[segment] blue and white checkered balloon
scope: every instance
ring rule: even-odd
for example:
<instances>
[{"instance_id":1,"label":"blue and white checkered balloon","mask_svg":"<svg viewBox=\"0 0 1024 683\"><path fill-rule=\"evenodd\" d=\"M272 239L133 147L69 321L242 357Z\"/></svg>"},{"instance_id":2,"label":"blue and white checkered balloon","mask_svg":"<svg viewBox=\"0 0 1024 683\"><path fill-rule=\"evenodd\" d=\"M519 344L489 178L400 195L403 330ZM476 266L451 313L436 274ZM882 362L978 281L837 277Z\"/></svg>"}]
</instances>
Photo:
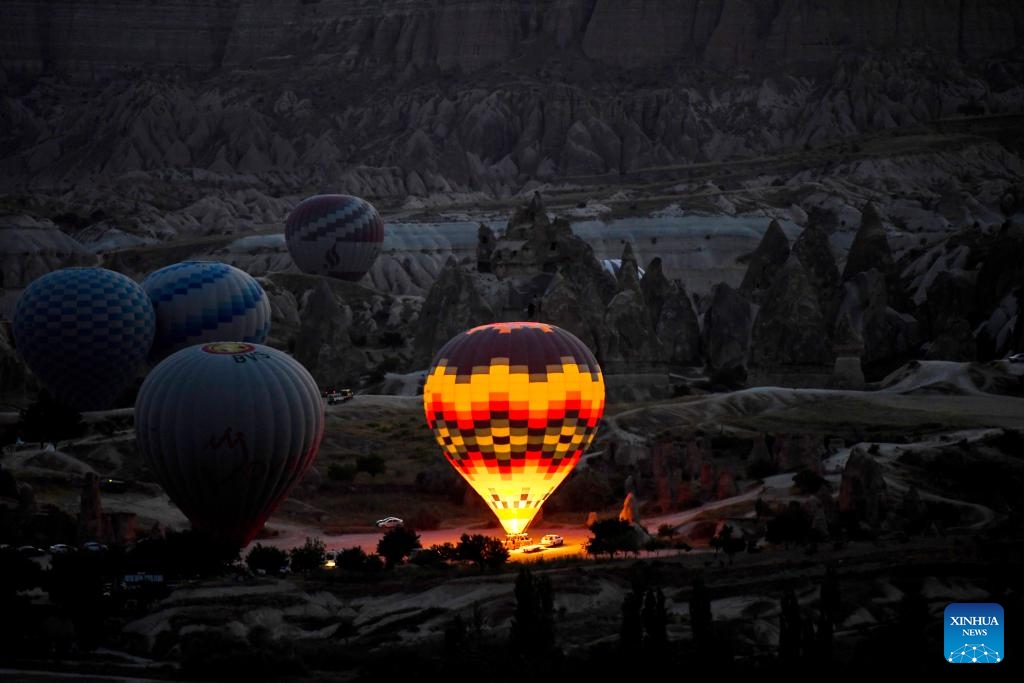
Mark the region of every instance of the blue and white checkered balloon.
<instances>
[{"instance_id":1,"label":"blue and white checkered balloon","mask_svg":"<svg viewBox=\"0 0 1024 683\"><path fill-rule=\"evenodd\" d=\"M32 281L19 298L13 316L13 332L17 350L32 371L55 397L79 411L108 409L134 379L145 361L153 340L155 328L154 310L149 298L140 285L126 275L103 268L67 268L53 271Z\"/></svg>"},{"instance_id":2,"label":"blue and white checkered balloon","mask_svg":"<svg viewBox=\"0 0 1024 683\"><path fill-rule=\"evenodd\" d=\"M255 278L239 268L218 261L185 261L156 270L143 280L142 286L151 299L156 315L156 332L150 357L159 360L187 346L220 341L232 341L262 344L268 336L271 325L271 309L268 296Z\"/></svg>"}]
</instances>

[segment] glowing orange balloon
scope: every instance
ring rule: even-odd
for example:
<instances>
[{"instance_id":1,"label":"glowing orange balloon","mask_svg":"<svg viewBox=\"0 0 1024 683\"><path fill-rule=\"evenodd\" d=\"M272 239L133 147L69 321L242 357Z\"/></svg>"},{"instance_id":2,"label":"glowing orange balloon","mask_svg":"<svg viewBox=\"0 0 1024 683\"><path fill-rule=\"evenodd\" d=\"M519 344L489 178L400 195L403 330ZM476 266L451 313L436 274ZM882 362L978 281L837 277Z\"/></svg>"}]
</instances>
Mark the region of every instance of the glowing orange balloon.
<instances>
[{"instance_id":1,"label":"glowing orange balloon","mask_svg":"<svg viewBox=\"0 0 1024 683\"><path fill-rule=\"evenodd\" d=\"M484 325L466 331L451 339L436 355L426 377L423 396L426 420L450 463L491 507L507 534L524 532L549 495L561 484L593 440L604 409L605 393L603 374L592 352L574 335L553 325L530 322L509 322Z\"/></svg>"}]
</instances>

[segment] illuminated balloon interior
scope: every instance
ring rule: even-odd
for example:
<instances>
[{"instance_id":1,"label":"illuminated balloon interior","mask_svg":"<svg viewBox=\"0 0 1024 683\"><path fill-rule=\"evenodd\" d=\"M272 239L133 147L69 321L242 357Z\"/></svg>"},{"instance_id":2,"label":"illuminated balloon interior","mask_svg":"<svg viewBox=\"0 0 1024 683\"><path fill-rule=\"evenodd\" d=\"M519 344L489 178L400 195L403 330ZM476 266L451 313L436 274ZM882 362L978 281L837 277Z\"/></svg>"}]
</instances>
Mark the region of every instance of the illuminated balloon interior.
<instances>
[{"instance_id":1,"label":"illuminated balloon interior","mask_svg":"<svg viewBox=\"0 0 1024 683\"><path fill-rule=\"evenodd\" d=\"M428 424L450 463L489 505L508 534L525 531L550 494L562 483L593 440L604 408L605 392L602 371L590 350L575 336L555 326L531 321L488 324L465 331L451 340L437 353L424 385L424 408Z\"/></svg>"}]
</instances>

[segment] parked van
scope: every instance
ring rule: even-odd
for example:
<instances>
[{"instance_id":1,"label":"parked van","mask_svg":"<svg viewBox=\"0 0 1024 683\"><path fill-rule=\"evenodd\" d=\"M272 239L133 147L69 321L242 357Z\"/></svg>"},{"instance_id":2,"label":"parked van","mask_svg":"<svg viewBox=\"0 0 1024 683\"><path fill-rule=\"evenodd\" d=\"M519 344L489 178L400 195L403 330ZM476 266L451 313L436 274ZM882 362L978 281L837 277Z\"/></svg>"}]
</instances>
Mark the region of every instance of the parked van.
<instances>
[{"instance_id":1,"label":"parked van","mask_svg":"<svg viewBox=\"0 0 1024 683\"><path fill-rule=\"evenodd\" d=\"M518 548L532 543L532 539L528 533L524 532L507 534L504 543L504 547L510 550Z\"/></svg>"}]
</instances>

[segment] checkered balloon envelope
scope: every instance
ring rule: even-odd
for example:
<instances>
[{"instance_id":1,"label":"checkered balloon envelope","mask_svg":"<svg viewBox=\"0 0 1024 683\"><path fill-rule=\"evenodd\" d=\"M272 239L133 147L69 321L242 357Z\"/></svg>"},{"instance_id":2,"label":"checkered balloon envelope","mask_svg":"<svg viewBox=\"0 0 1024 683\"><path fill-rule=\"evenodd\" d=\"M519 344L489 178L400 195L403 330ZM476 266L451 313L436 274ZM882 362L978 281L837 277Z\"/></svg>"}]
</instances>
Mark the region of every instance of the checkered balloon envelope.
<instances>
[{"instance_id":1,"label":"checkered balloon envelope","mask_svg":"<svg viewBox=\"0 0 1024 683\"><path fill-rule=\"evenodd\" d=\"M363 278L370 269L380 253L384 237L384 223L374 206L362 198L343 194L317 194L302 200L290 213L286 220L285 231L286 245L293 261L302 272L355 282Z\"/></svg>"},{"instance_id":2,"label":"checkered balloon envelope","mask_svg":"<svg viewBox=\"0 0 1024 683\"><path fill-rule=\"evenodd\" d=\"M478 326L453 337L436 355L427 374L423 396L425 418L448 461L489 505L508 534L524 532L551 493L563 482L593 440L606 403L603 374L591 350L571 333L554 325L532 322L504 322Z\"/></svg>"},{"instance_id":3,"label":"checkered balloon envelope","mask_svg":"<svg viewBox=\"0 0 1024 683\"><path fill-rule=\"evenodd\" d=\"M153 271L141 283L152 302L156 316L156 330L150 356L151 361L159 361L176 351L191 345L220 341L237 341L251 343L264 343L271 328L271 310L269 298L257 280L245 271L224 262L190 260L173 264Z\"/></svg>"},{"instance_id":4,"label":"checkered balloon envelope","mask_svg":"<svg viewBox=\"0 0 1024 683\"><path fill-rule=\"evenodd\" d=\"M18 299L12 321L15 345L27 365L49 391L59 400L79 411L101 410L109 408L134 380L144 364L154 338L155 322L154 310L149 298L140 285L124 274L98 267L60 269L46 274L31 282Z\"/></svg>"}]
</instances>

